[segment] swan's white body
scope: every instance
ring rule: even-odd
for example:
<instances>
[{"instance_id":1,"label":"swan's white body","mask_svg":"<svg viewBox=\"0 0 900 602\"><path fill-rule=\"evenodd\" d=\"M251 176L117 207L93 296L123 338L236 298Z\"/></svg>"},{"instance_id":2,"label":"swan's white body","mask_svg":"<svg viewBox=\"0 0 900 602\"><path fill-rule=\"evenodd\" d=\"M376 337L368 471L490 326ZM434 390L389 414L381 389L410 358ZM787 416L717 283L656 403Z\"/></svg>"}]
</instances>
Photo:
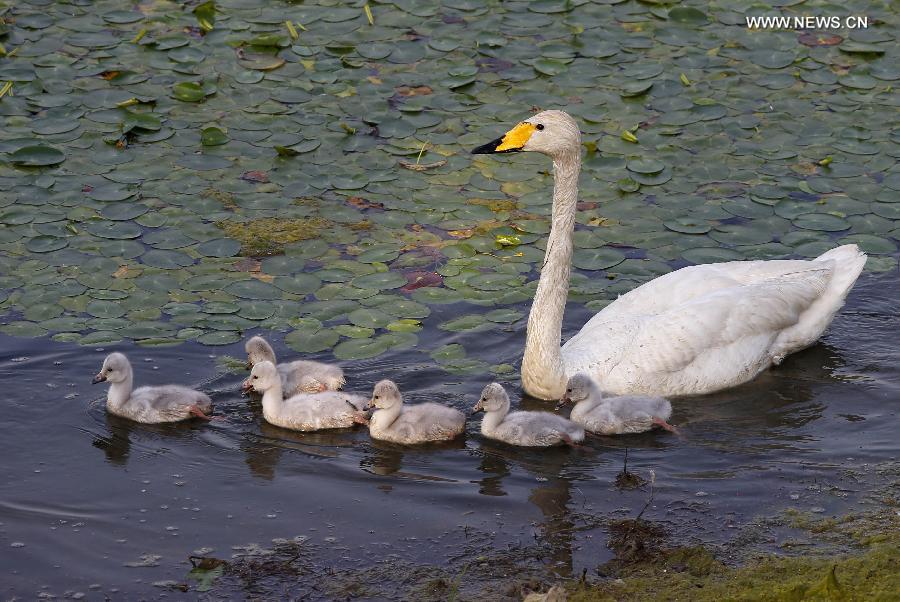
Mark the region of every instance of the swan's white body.
<instances>
[{"instance_id":1,"label":"swan's white body","mask_svg":"<svg viewBox=\"0 0 900 602\"><path fill-rule=\"evenodd\" d=\"M368 422L371 438L406 445L451 440L463 433L465 422L465 415L458 410L435 403L423 403L412 405L404 405L400 391L392 381L384 380L376 384L370 404L376 408Z\"/></svg>"},{"instance_id":2,"label":"swan's white body","mask_svg":"<svg viewBox=\"0 0 900 602\"><path fill-rule=\"evenodd\" d=\"M281 378L273 364L268 361L262 361L255 365L250 376L245 383L245 388L251 387L262 394L263 417L268 423L284 428L299 431L313 431L338 428L347 428L354 425L354 414L362 410L367 400L365 396L339 391L326 391L319 393L301 393L284 399L281 387Z\"/></svg>"},{"instance_id":3,"label":"swan's white body","mask_svg":"<svg viewBox=\"0 0 900 602\"><path fill-rule=\"evenodd\" d=\"M111 353L105 360L101 371L94 379L94 383L106 382L110 384L106 404L107 410L111 413L137 422L150 424L181 421L197 416L203 416L212 410L212 400L204 393L180 385L147 386L133 389L133 372L130 363L122 353Z\"/></svg>"},{"instance_id":4,"label":"swan's white body","mask_svg":"<svg viewBox=\"0 0 900 602\"><path fill-rule=\"evenodd\" d=\"M322 391L335 391L341 389L345 382L343 371L340 367L309 360L298 360L281 364L277 363L274 351L267 341L261 337L256 336L247 341L245 346L248 356L248 362L251 368L262 361L268 361L275 365L281 380L282 393L286 398L299 393L314 393Z\"/></svg>"},{"instance_id":5,"label":"swan's white body","mask_svg":"<svg viewBox=\"0 0 900 602\"><path fill-rule=\"evenodd\" d=\"M629 434L646 432L657 426L672 428L667 422L673 413L670 401L663 397L629 395L625 396L605 397L600 390L595 381L585 374L577 374L569 380L563 402L576 402L569 417L572 421L582 426L588 431L605 435Z\"/></svg>"},{"instance_id":6,"label":"swan's white body","mask_svg":"<svg viewBox=\"0 0 900 602\"><path fill-rule=\"evenodd\" d=\"M534 397L551 400L561 398L568 377L583 371L599 381L604 391L617 394L647 394L671 396L707 393L745 383L789 354L813 344L828 326L864 267L866 257L855 244L838 247L813 260L789 260L733 262L686 267L642 285L608 305L560 348L561 329L570 278L580 158L580 134L576 123L563 111L543 111L517 126L491 151L488 144L474 151L479 153L515 150L536 151L552 156L554 169L552 224L545 260L529 318L522 368L523 389Z\"/></svg>"},{"instance_id":7,"label":"swan's white body","mask_svg":"<svg viewBox=\"0 0 900 602\"><path fill-rule=\"evenodd\" d=\"M475 412L484 411L485 415L481 424L481 432L485 437L504 442L511 445L527 447L547 447L567 443L577 443L583 441L585 433L584 428L572 421L556 414L540 411L519 411L510 413L510 400L502 386L497 383L492 383L483 390L481 397L474 408Z\"/></svg>"}]
</instances>

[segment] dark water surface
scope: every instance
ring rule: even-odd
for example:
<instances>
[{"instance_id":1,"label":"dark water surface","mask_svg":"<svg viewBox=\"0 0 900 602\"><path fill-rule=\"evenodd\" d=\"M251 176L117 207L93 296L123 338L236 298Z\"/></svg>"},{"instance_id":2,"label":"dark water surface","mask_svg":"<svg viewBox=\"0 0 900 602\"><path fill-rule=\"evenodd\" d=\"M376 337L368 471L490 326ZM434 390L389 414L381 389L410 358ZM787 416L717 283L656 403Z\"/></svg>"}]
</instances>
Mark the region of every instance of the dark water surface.
<instances>
[{"instance_id":1,"label":"dark water surface","mask_svg":"<svg viewBox=\"0 0 900 602\"><path fill-rule=\"evenodd\" d=\"M93 349L28 339L1 338L0 368L3 477L0 486L1 595L30 599L41 593L90 599L188 596L172 586L198 586L188 576L191 553L226 558L273 547L272 539L304 537L306 575L292 594L317 598L348 597L327 576L330 567L357 572L369 596L409 595L409 573L377 569L442 563L452 569L519 551L547 575L577 576L610 558L605 520L635 516L648 498L649 488L621 492L613 483L629 447L629 467L646 478L655 473L655 498L644 517L665 522L684 541L729 542L754 521L789 507L830 515L848 511L873 487L870 466L896 459L900 353L897 346L900 280L895 273L877 276L864 274L822 342L740 389L706 397L676 400L673 419L681 436L658 432L635 436L590 439L584 448L525 452L482 440L477 418L471 421L464 442L410 450L371 442L364 430L302 435L264 424L258 403L238 394L242 374L222 373L208 347L192 343L168 350L115 346L131 356L137 384L186 383L211 391L219 420L163 426L138 425L107 415L101 401L106 391L89 383L109 349ZM469 410L485 380L451 376L439 370L420 348L345 364L349 390L367 391L379 378L395 378L410 402L433 400ZM419 339L427 350L455 340L491 363L518 363L524 339L523 319L509 328L461 335L423 330ZM264 583L223 578L212 593L234 596L279 594ZM576 331L590 313L573 305L567 320L567 336ZM460 311L452 306L438 306L434 325ZM506 383L516 399L518 374ZM525 408L546 408L548 404L525 400ZM222 351L241 358L240 344ZM285 359L292 355L275 341Z\"/></svg>"}]
</instances>

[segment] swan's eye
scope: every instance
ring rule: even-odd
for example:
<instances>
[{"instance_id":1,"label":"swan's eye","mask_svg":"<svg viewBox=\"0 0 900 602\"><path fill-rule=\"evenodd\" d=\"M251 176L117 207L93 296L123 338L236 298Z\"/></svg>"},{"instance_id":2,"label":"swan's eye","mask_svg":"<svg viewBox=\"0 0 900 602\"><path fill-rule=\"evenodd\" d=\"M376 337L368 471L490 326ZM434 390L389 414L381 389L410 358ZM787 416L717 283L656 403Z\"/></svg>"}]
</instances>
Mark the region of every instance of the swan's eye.
<instances>
[{"instance_id":1,"label":"swan's eye","mask_svg":"<svg viewBox=\"0 0 900 602\"><path fill-rule=\"evenodd\" d=\"M540 131L544 129L544 125L542 124L537 124L536 127L536 129Z\"/></svg>"},{"instance_id":2,"label":"swan's eye","mask_svg":"<svg viewBox=\"0 0 900 602\"><path fill-rule=\"evenodd\" d=\"M258 379L258 375L253 375L253 379L256 380L254 379Z\"/></svg>"},{"instance_id":3,"label":"swan's eye","mask_svg":"<svg viewBox=\"0 0 900 602\"><path fill-rule=\"evenodd\" d=\"M377 394L375 397L374 395L374 399L376 399L376 400L380 398Z\"/></svg>"},{"instance_id":4,"label":"swan's eye","mask_svg":"<svg viewBox=\"0 0 900 602\"><path fill-rule=\"evenodd\" d=\"M486 397L482 397L481 400L482 402L486 402L487 401Z\"/></svg>"},{"instance_id":5,"label":"swan's eye","mask_svg":"<svg viewBox=\"0 0 900 602\"><path fill-rule=\"evenodd\" d=\"M572 391L571 387L570 389L569 387L566 392L569 393L573 392Z\"/></svg>"}]
</instances>

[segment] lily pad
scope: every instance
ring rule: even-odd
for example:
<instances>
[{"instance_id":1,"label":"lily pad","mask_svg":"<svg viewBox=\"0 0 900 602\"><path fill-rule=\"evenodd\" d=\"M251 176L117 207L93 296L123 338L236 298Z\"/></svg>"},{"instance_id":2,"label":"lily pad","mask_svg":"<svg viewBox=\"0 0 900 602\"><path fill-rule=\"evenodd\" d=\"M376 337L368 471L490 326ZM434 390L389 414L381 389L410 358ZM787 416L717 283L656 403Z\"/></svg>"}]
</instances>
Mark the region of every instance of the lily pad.
<instances>
[{"instance_id":1,"label":"lily pad","mask_svg":"<svg viewBox=\"0 0 900 602\"><path fill-rule=\"evenodd\" d=\"M56 165L63 162L66 157L64 152L54 147L46 145L35 145L23 147L7 155L9 161L17 165L32 167L36 167Z\"/></svg>"},{"instance_id":2,"label":"lily pad","mask_svg":"<svg viewBox=\"0 0 900 602\"><path fill-rule=\"evenodd\" d=\"M580 249L576 250L573 256L573 265L580 269L592 271L607 269L615 266L621 263L625 260L625 256L621 252L603 247L599 248Z\"/></svg>"}]
</instances>

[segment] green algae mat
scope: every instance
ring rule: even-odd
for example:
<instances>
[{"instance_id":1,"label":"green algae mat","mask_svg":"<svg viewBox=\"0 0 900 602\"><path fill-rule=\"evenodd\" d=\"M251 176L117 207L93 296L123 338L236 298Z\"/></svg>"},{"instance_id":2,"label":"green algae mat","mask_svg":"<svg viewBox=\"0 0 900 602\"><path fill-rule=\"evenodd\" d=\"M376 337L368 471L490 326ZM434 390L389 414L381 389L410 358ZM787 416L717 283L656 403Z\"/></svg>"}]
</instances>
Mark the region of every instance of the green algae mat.
<instances>
[{"instance_id":1,"label":"green algae mat","mask_svg":"<svg viewBox=\"0 0 900 602\"><path fill-rule=\"evenodd\" d=\"M251 328L279 330L296 351L330 351L342 359L373 357L392 349L414 346L435 305L459 303L459 316L434 326L449 333L501 327L522 319L534 287L549 226L551 174L544 156L477 159L467 150L499 135L535 108L563 108L577 117L584 133L585 154L571 299L595 309L643 282L683 265L725 260L814 256L838 244L855 242L870 254L869 271L896 270L900 219L898 14L889 2L779 2L776 10L736 0L676 3L631 0L503 2L465 0L352 3L221 0L203 2L14 0L0 5L0 333L97 345L132 339L150 347L194 340L211 346L235 343ZM869 27L820 32L748 29L748 14L866 15ZM433 351L434 360L465 368L465 349L453 343Z\"/></svg>"}]
</instances>

